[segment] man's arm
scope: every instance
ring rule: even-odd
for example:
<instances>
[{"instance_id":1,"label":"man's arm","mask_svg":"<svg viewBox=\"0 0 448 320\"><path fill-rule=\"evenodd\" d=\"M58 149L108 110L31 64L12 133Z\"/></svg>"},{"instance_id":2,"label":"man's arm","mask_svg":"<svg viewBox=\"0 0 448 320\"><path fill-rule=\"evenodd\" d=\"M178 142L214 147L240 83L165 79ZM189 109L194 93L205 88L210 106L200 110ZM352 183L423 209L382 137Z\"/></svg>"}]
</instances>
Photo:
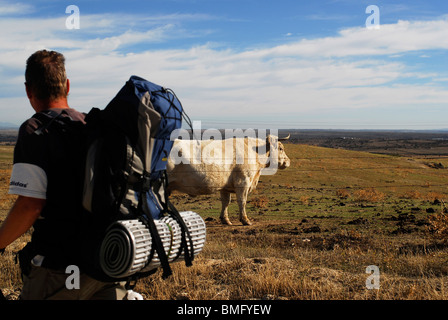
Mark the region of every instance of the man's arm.
<instances>
[{"instance_id":1,"label":"man's arm","mask_svg":"<svg viewBox=\"0 0 448 320\"><path fill-rule=\"evenodd\" d=\"M30 229L39 216L47 200L43 199L34 198L23 196L19 196L7 216L0 228L0 250L6 247Z\"/></svg>"}]
</instances>

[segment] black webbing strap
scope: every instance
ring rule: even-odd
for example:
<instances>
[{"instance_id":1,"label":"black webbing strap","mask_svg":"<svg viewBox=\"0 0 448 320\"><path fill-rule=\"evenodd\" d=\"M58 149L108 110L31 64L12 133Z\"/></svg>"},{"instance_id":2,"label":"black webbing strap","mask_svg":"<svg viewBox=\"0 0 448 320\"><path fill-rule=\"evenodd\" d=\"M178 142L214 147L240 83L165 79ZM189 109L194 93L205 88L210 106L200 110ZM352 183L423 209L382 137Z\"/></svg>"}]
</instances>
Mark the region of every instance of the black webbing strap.
<instances>
[{"instance_id":1,"label":"black webbing strap","mask_svg":"<svg viewBox=\"0 0 448 320\"><path fill-rule=\"evenodd\" d=\"M192 238L187 226L186 225L183 219L180 215L178 211L172 203L168 200L167 201L169 209L169 214L177 221L181 228L182 233L181 234L181 246L185 252L184 257L185 262L187 267L192 266L192 262L194 259L194 248ZM187 235L189 240L191 251L189 249L187 243ZM181 252L180 250L179 255Z\"/></svg>"},{"instance_id":2,"label":"black webbing strap","mask_svg":"<svg viewBox=\"0 0 448 320\"><path fill-rule=\"evenodd\" d=\"M151 256L153 255L154 250L158 255L163 271L162 278L166 279L168 277L173 274L161 239L148 205L148 193L151 187L151 183L149 179L149 174L144 174L143 177L142 186L139 198L139 205L145 216L141 216L141 220L145 223L151 233L153 245ZM172 203L166 198L166 202L162 202L164 208L171 217L177 221L181 229L181 249L178 254L179 256L184 250L184 258L186 266L188 267L192 266L192 262L194 258L194 249L192 237L183 219L178 211ZM156 184L157 191L161 188L160 182L159 180ZM188 248L187 237L189 241L190 249ZM166 192L166 184L164 188Z\"/></svg>"},{"instance_id":3,"label":"black webbing strap","mask_svg":"<svg viewBox=\"0 0 448 320\"><path fill-rule=\"evenodd\" d=\"M143 190L140 194L140 204L142 205L142 209L145 214L145 217L142 217L147 226L150 231L152 238L152 242L160 260L161 265L163 270L163 275L161 276L165 279L172 274L171 268L159 234L157 229L153 218L148 205L148 200L147 191Z\"/></svg>"},{"instance_id":4,"label":"black webbing strap","mask_svg":"<svg viewBox=\"0 0 448 320\"><path fill-rule=\"evenodd\" d=\"M34 134L38 135L42 135L50 126L52 123L58 121L59 119L63 119L62 115L65 114L68 116L68 114L64 109L63 111L59 113L53 110L49 109L42 112L37 113L32 116L33 118L37 119L42 122L42 125L34 131Z\"/></svg>"},{"instance_id":5,"label":"black webbing strap","mask_svg":"<svg viewBox=\"0 0 448 320\"><path fill-rule=\"evenodd\" d=\"M184 259L187 267L192 266L192 262L194 259L194 250L192 238L188 228L185 223L185 222L176 208L170 201L168 197L168 192L167 188L168 184L168 177L166 169L162 175L163 186L164 188L165 202L162 202L164 206L165 211L172 217L176 220L181 228L181 250L177 253L176 260L181 254L183 250L185 252ZM187 241L186 237L188 236L190 244L191 252L188 248Z\"/></svg>"}]
</instances>

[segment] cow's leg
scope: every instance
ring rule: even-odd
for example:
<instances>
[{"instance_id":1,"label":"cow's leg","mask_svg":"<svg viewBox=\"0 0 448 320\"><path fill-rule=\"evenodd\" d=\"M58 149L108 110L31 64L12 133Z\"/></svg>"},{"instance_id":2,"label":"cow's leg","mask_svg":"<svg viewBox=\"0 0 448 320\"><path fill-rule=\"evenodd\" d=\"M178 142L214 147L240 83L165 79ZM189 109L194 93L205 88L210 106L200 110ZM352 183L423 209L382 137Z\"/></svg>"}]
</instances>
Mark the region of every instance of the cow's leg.
<instances>
[{"instance_id":1,"label":"cow's leg","mask_svg":"<svg viewBox=\"0 0 448 320\"><path fill-rule=\"evenodd\" d=\"M231 199L231 193L224 191L219 192L221 193L222 210L221 211L220 220L222 224L232 225L231 221L229 220L228 213L228 207L230 203Z\"/></svg>"},{"instance_id":2,"label":"cow's leg","mask_svg":"<svg viewBox=\"0 0 448 320\"><path fill-rule=\"evenodd\" d=\"M237 188L236 193L237 201L239 208L239 220L241 221L243 225L250 225L252 224L248 218L246 212L246 205L248 194L249 189L244 187L240 187L242 188Z\"/></svg>"}]
</instances>

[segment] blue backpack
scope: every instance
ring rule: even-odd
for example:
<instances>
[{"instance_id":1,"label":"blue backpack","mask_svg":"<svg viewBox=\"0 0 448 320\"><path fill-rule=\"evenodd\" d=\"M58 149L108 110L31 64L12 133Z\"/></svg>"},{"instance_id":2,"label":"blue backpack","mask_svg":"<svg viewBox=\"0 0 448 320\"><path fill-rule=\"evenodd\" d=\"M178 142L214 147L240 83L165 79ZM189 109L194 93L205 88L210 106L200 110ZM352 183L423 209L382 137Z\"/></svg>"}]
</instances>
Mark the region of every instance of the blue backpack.
<instances>
[{"instance_id":1,"label":"blue backpack","mask_svg":"<svg viewBox=\"0 0 448 320\"><path fill-rule=\"evenodd\" d=\"M187 266L191 265L195 255L200 252L205 241L205 223L196 213L179 213L169 200L166 190L167 184L166 166L173 142L170 138L173 131L180 128L184 117L189 122L180 102L172 90L167 89L136 76L132 76L117 94L103 110L94 108L86 115L86 124L88 140L82 201L89 230L81 240L88 249L83 262L88 273L100 280L119 280L142 277L152 273L161 265L164 278L171 274L170 263L182 257ZM177 231L176 239L172 238Z\"/></svg>"}]
</instances>

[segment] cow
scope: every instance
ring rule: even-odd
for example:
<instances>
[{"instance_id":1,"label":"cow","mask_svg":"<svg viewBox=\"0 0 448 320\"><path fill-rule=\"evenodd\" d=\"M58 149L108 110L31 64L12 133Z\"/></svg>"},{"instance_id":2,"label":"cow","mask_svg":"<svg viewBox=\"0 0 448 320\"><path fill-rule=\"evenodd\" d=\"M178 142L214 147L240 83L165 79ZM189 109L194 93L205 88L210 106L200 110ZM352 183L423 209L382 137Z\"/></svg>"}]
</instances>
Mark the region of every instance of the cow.
<instances>
[{"instance_id":1,"label":"cow","mask_svg":"<svg viewBox=\"0 0 448 320\"><path fill-rule=\"evenodd\" d=\"M235 193L239 209L239 219L243 225L252 225L246 214L246 205L248 194L255 189L263 170L271 170L266 174L274 174L277 169L284 169L290 166L290 160L285 152L283 144L278 141L290 139L288 137L281 139L268 135L266 139L245 137L220 140L175 140L167 163L168 187L168 194L175 190L193 196L214 194L220 192L222 205L220 217L221 224L232 225L228 215L228 207L231 200L231 193ZM276 160L273 155L277 155Z\"/></svg>"}]
</instances>

